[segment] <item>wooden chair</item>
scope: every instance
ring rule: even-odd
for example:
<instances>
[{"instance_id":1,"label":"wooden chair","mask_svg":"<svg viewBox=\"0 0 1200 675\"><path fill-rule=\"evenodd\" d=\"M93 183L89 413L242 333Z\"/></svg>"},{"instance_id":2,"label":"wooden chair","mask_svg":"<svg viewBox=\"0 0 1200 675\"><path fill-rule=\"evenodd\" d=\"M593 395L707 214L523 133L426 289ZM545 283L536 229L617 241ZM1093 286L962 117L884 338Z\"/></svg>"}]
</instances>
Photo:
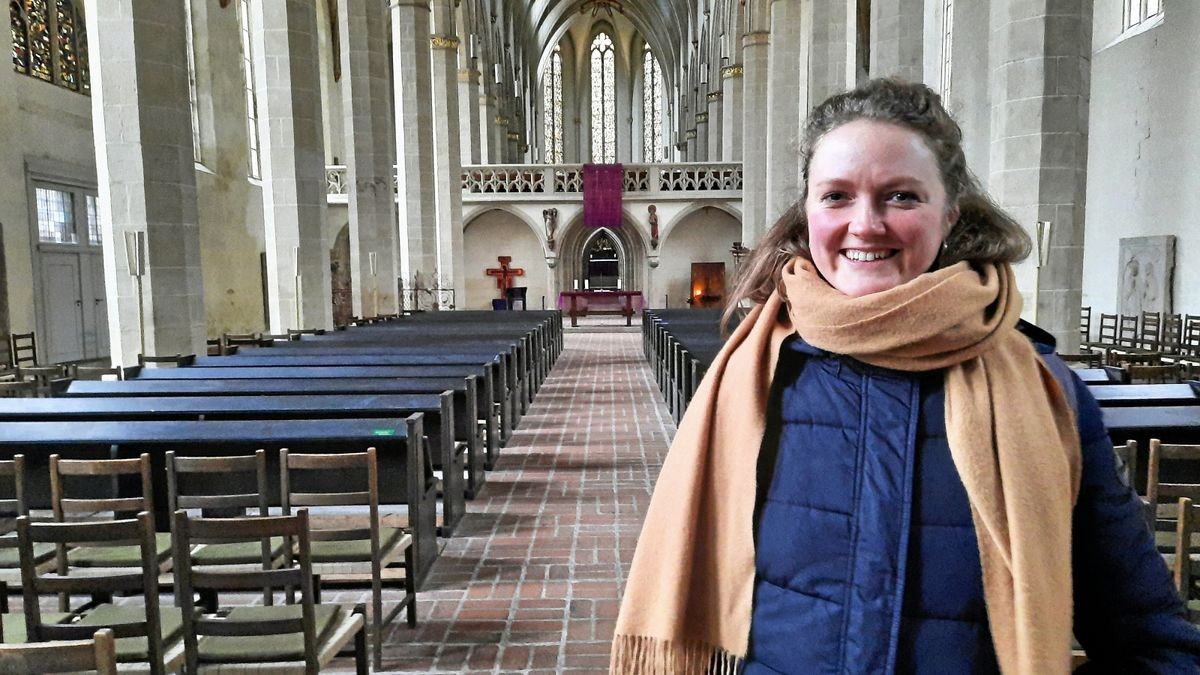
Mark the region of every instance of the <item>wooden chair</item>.
<instances>
[{"instance_id":1,"label":"wooden chair","mask_svg":"<svg viewBox=\"0 0 1200 675\"><path fill-rule=\"evenodd\" d=\"M1141 384L1157 384L1176 383L1180 381L1180 366L1176 365L1122 365L1128 374L1128 383Z\"/></svg>"},{"instance_id":2,"label":"wooden chair","mask_svg":"<svg viewBox=\"0 0 1200 675\"><path fill-rule=\"evenodd\" d=\"M1191 600L1197 565L1200 561L1200 554L1195 553L1191 543L1196 532L1196 509L1191 498L1183 497L1178 500L1175 519L1174 544L1172 552L1164 554L1164 558L1171 570L1177 591L1185 605L1191 620L1195 621L1196 611L1191 605Z\"/></svg>"},{"instance_id":3,"label":"wooden chair","mask_svg":"<svg viewBox=\"0 0 1200 675\"><path fill-rule=\"evenodd\" d=\"M298 340L305 335L312 335L317 336L326 334L325 329L288 329L287 334L291 340Z\"/></svg>"},{"instance_id":4,"label":"wooden chair","mask_svg":"<svg viewBox=\"0 0 1200 675\"><path fill-rule=\"evenodd\" d=\"M121 367L112 366L69 364L67 372L67 376L74 380L95 380L113 379L120 380L123 376Z\"/></svg>"},{"instance_id":5,"label":"wooden chair","mask_svg":"<svg viewBox=\"0 0 1200 675\"><path fill-rule=\"evenodd\" d=\"M1117 350L1112 350L1109 354L1110 364L1124 368L1136 365L1144 365L1148 366L1161 365L1162 361L1162 356L1160 352L1128 353Z\"/></svg>"},{"instance_id":6,"label":"wooden chair","mask_svg":"<svg viewBox=\"0 0 1200 675\"><path fill-rule=\"evenodd\" d=\"M153 518L144 510L134 518L101 522L32 522L27 515L17 518L17 527L21 558L25 624L28 642L84 639L100 628L111 628L117 640L115 652L117 661L143 663L148 667L139 670L157 675L177 669L183 658L183 647L179 637L183 622L178 609L160 609ZM68 564L66 556L59 556L53 573L38 573L32 553L38 543L91 548L134 547L141 558L140 570L134 573L116 568L80 570ZM89 594L94 600L75 609L64 607L67 617L48 620L41 612L39 598L42 594L58 594L61 598ZM97 603L95 598L108 598L116 592L143 596L144 605L113 604L109 601Z\"/></svg>"},{"instance_id":7,"label":"wooden chair","mask_svg":"<svg viewBox=\"0 0 1200 675\"><path fill-rule=\"evenodd\" d=\"M0 381L0 398L30 398L37 397L40 391L37 383L32 381L14 380L7 380L5 381Z\"/></svg>"},{"instance_id":8,"label":"wooden chair","mask_svg":"<svg viewBox=\"0 0 1200 675\"><path fill-rule=\"evenodd\" d=\"M368 672L364 614L361 604L350 611L337 605L317 604L315 598L307 509L300 509L295 515L245 518L190 518L185 511L175 511L177 603L182 607L186 672L192 674L241 670L248 672L281 672L288 667L313 675L353 638L357 673ZM238 542L259 542L279 537L290 543L284 547L284 566L279 569L255 569L193 566L191 552L198 544L224 544ZM276 605L267 607L243 606L212 614L198 615L194 598L197 591L247 590L266 587L300 590L299 604ZM291 541L296 541L294 556Z\"/></svg>"},{"instance_id":9,"label":"wooden chair","mask_svg":"<svg viewBox=\"0 0 1200 675\"><path fill-rule=\"evenodd\" d=\"M1162 312L1156 312L1142 311L1139 321L1140 325L1138 334L1134 347L1148 351L1161 351Z\"/></svg>"},{"instance_id":10,"label":"wooden chair","mask_svg":"<svg viewBox=\"0 0 1200 675\"><path fill-rule=\"evenodd\" d=\"M280 451L282 511L286 515L295 507L367 507L367 526L362 528L359 515L322 518L319 522L322 527L311 532L314 567L323 583L370 582L372 594L372 621L374 641L374 666L381 668L382 630L404 606L409 627L416 626L416 591L410 534L400 529L382 527L380 523L378 477L375 447L361 453L308 454L290 453L286 448ZM405 597L389 614L383 615L382 590L386 570L402 561L403 579L388 574L387 581L403 583ZM330 475L336 475L342 491L328 490Z\"/></svg>"},{"instance_id":11,"label":"wooden chair","mask_svg":"<svg viewBox=\"0 0 1200 675\"><path fill-rule=\"evenodd\" d=\"M25 498L25 476L24 455L18 454L11 460L0 460L0 476L11 479L12 487L11 498L0 499L0 518L5 524L4 531L0 536L0 613L0 643L6 642L6 636L17 635L23 636L25 631L22 617L8 613L8 584L19 585L21 580L21 570L18 539L15 528L15 519L29 514ZM55 545L44 544L35 548L33 555L35 569L40 572L50 569L54 566Z\"/></svg>"},{"instance_id":12,"label":"wooden chair","mask_svg":"<svg viewBox=\"0 0 1200 675\"><path fill-rule=\"evenodd\" d=\"M1091 306L1081 307L1080 318L1080 344L1085 345L1089 343L1091 331Z\"/></svg>"},{"instance_id":13,"label":"wooden chair","mask_svg":"<svg viewBox=\"0 0 1200 675\"><path fill-rule=\"evenodd\" d=\"M141 454L137 459L101 459L89 460L61 459L59 455L51 454L49 461L52 510L55 522L65 522L70 518L86 518L109 512L118 519L122 514L142 512L153 514L153 494L150 476L150 459L148 454ZM144 561L137 546L80 547L68 551L61 545L57 551L59 558L67 558L71 567L124 568L142 566ZM136 478L140 483L141 495L133 497L79 497L77 482L107 482L106 492L113 493L113 488L122 476ZM171 534L157 532L154 536L156 543L155 572L167 572L171 566ZM153 533L153 516L150 514L152 528Z\"/></svg>"},{"instance_id":14,"label":"wooden chair","mask_svg":"<svg viewBox=\"0 0 1200 675\"><path fill-rule=\"evenodd\" d=\"M1083 345L1090 349L1105 354L1107 350L1117 346L1118 322L1118 315L1101 313L1098 328L1097 339L1094 341L1090 341Z\"/></svg>"},{"instance_id":15,"label":"wooden chair","mask_svg":"<svg viewBox=\"0 0 1200 675\"><path fill-rule=\"evenodd\" d=\"M92 639L64 641L55 641L21 644L0 644L0 672L13 675L40 675L50 673L75 673L83 671L94 671L99 675L117 675L114 631L106 628L94 632Z\"/></svg>"},{"instance_id":16,"label":"wooden chair","mask_svg":"<svg viewBox=\"0 0 1200 675\"><path fill-rule=\"evenodd\" d=\"M1139 317L1121 314L1118 318L1117 346L1130 349L1136 349L1138 335Z\"/></svg>"},{"instance_id":17,"label":"wooden chair","mask_svg":"<svg viewBox=\"0 0 1200 675\"><path fill-rule=\"evenodd\" d=\"M1162 482L1161 475L1163 462L1200 462L1200 444L1164 444L1158 439L1151 438L1149 444L1146 498L1147 508L1153 510L1151 519L1154 524L1153 530L1160 551L1172 551L1174 546L1173 533L1176 529L1174 520L1177 510L1178 499L1185 497L1200 503L1200 484ZM1200 553L1200 541L1192 541L1192 549L1194 553Z\"/></svg>"},{"instance_id":18,"label":"wooden chair","mask_svg":"<svg viewBox=\"0 0 1200 675\"><path fill-rule=\"evenodd\" d=\"M183 457L170 450L165 454L169 511L186 510L197 511L205 517L244 517L248 515L262 517L269 516L266 452L260 448L254 455L223 457ZM257 565L266 570L281 565L284 544L282 538L269 542L247 542L201 545L191 551L192 565ZM264 595L264 604L272 605L273 595L268 591Z\"/></svg>"},{"instance_id":19,"label":"wooden chair","mask_svg":"<svg viewBox=\"0 0 1200 675\"><path fill-rule=\"evenodd\" d=\"M1100 353L1080 353L1076 354L1068 353L1058 353L1058 356L1065 362L1073 366L1078 363L1081 367L1090 368L1100 368L1103 364L1103 359Z\"/></svg>"},{"instance_id":20,"label":"wooden chair","mask_svg":"<svg viewBox=\"0 0 1200 675\"><path fill-rule=\"evenodd\" d=\"M49 396L54 386L61 383L68 378L67 366L63 364L47 365L17 366L16 375L17 380L35 383L36 395Z\"/></svg>"},{"instance_id":21,"label":"wooden chair","mask_svg":"<svg viewBox=\"0 0 1200 675\"><path fill-rule=\"evenodd\" d=\"M194 365L195 359L195 354L150 355L138 354L138 365L144 367L148 365L153 365L159 367L182 367Z\"/></svg>"},{"instance_id":22,"label":"wooden chair","mask_svg":"<svg viewBox=\"0 0 1200 675\"><path fill-rule=\"evenodd\" d=\"M1125 483L1136 490L1136 482L1138 463L1138 441L1130 439L1125 444L1114 446L1114 452L1118 458L1117 468L1118 472L1123 476Z\"/></svg>"},{"instance_id":23,"label":"wooden chair","mask_svg":"<svg viewBox=\"0 0 1200 675\"><path fill-rule=\"evenodd\" d=\"M12 334L10 338L11 367L15 368L23 366L38 366L35 332Z\"/></svg>"}]
</instances>

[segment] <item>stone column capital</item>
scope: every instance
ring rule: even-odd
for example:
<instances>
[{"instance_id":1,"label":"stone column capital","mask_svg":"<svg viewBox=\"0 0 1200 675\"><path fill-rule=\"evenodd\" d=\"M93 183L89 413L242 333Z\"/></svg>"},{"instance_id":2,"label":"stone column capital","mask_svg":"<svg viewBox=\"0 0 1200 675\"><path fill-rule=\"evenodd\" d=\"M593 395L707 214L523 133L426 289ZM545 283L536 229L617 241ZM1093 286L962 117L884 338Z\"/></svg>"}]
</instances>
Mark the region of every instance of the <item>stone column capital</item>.
<instances>
[{"instance_id":1,"label":"stone column capital","mask_svg":"<svg viewBox=\"0 0 1200 675\"><path fill-rule=\"evenodd\" d=\"M721 70L721 78L723 80L743 77L744 71L744 66L740 63L724 66Z\"/></svg>"},{"instance_id":2,"label":"stone column capital","mask_svg":"<svg viewBox=\"0 0 1200 675\"><path fill-rule=\"evenodd\" d=\"M390 9L405 8L422 9L426 11L431 11L431 6L429 0L390 0L389 5Z\"/></svg>"},{"instance_id":3,"label":"stone column capital","mask_svg":"<svg viewBox=\"0 0 1200 675\"><path fill-rule=\"evenodd\" d=\"M770 41L770 33L766 31L756 31L744 34L742 41L743 47L760 46L768 45Z\"/></svg>"},{"instance_id":4,"label":"stone column capital","mask_svg":"<svg viewBox=\"0 0 1200 675\"><path fill-rule=\"evenodd\" d=\"M459 39L453 35L432 35L430 38L431 47L434 49L457 50L460 45Z\"/></svg>"},{"instance_id":5,"label":"stone column capital","mask_svg":"<svg viewBox=\"0 0 1200 675\"><path fill-rule=\"evenodd\" d=\"M707 94L706 98L709 103L722 101L723 95L721 91L712 91Z\"/></svg>"},{"instance_id":6,"label":"stone column capital","mask_svg":"<svg viewBox=\"0 0 1200 675\"><path fill-rule=\"evenodd\" d=\"M702 124L706 124L709 119L708 112L702 112L695 115L695 121L697 125Z\"/></svg>"},{"instance_id":7,"label":"stone column capital","mask_svg":"<svg viewBox=\"0 0 1200 675\"><path fill-rule=\"evenodd\" d=\"M471 69L460 69L458 72L458 81L471 83L472 82L478 83L478 79L481 75L480 71Z\"/></svg>"},{"instance_id":8,"label":"stone column capital","mask_svg":"<svg viewBox=\"0 0 1200 675\"><path fill-rule=\"evenodd\" d=\"M507 127L509 123L509 118L501 115L497 115L494 119L495 125L503 127Z\"/></svg>"},{"instance_id":9,"label":"stone column capital","mask_svg":"<svg viewBox=\"0 0 1200 675\"><path fill-rule=\"evenodd\" d=\"M697 130L694 128L688 129L685 133L685 138L689 140L693 140L697 138Z\"/></svg>"}]
</instances>

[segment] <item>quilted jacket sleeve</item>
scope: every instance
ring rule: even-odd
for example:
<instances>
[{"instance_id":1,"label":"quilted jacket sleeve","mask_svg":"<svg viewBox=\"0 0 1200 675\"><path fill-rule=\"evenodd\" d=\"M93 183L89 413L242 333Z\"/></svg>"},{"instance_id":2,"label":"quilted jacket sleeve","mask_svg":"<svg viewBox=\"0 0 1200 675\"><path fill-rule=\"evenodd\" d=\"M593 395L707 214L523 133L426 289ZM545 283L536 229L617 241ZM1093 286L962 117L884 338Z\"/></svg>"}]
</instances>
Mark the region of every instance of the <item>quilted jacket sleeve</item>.
<instances>
[{"instance_id":1,"label":"quilted jacket sleeve","mask_svg":"<svg viewBox=\"0 0 1200 675\"><path fill-rule=\"evenodd\" d=\"M1074 512L1073 559L1076 637L1088 655L1089 662L1075 672L1082 674L1111 673L1200 673L1200 631L1188 622L1169 572L1143 520L1139 499L1118 475L1115 455L1097 403L1079 378L1074 376L1083 458L1082 485Z\"/></svg>"}]
</instances>

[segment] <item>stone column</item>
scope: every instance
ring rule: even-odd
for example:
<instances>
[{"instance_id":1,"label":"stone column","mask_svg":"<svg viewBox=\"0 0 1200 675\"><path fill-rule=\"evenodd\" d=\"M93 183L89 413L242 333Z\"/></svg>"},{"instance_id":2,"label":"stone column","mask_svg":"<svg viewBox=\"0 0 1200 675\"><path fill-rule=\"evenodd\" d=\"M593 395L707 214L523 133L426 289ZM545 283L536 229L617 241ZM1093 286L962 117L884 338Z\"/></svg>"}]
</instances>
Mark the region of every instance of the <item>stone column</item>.
<instances>
[{"instance_id":1,"label":"stone column","mask_svg":"<svg viewBox=\"0 0 1200 675\"><path fill-rule=\"evenodd\" d=\"M742 161L743 109L743 77L744 69L741 63L723 67L721 71L722 83L722 146L721 159L726 162L738 162Z\"/></svg>"},{"instance_id":2,"label":"stone column","mask_svg":"<svg viewBox=\"0 0 1200 675\"><path fill-rule=\"evenodd\" d=\"M495 108L492 97L488 93L483 93L478 96L477 109L479 136L479 142L480 164L487 164L497 163L494 154L495 145L494 134L495 120Z\"/></svg>"},{"instance_id":3,"label":"stone column","mask_svg":"<svg viewBox=\"0 0 1200 675\"><path fill-rule=\"evenodd\" d=\"M461 160L464 165L473 165L482 163L479 107L473 103L479 100L479 90L480 72L473 68L459 70Z\"/></svg>"},{"instance_id":4,"label":"stone column","mask_svg":"<svg viewBox=\"0 0 1200 675\"><path fill-rule=\"evenodd\" d=\"M135 2L131 0L87 0L85 4L89 25L93 126L97 159L97 177L112 360L115 365L135 365L138 354L204 353L206 334L185 45L184 3ZM126 241L136 237L145 242L144 271L140 286L132 274Z\"/></svg>"},{"instance_id":5,"label":"stone column","mask_svg":"<svg viewBox=\"0 0 1200 675\"><path fill-rule=\"evenodd\" d=\"M393 221L394 207L388 208L392 195L392 172L387 140L391 135L388 112L379 105L380 98L387 104L387 77L380 72L376 52L383 36L376 40L375 32L382 33L382 6L372 0L339 0L342 69L341 92L345 135L344 156L347 171L351 269L353 278L353 311L356 316L372 316L395 311L394 277L395 241Z\"/></svg>"},{"instance_id":6,"label":"stone column","mask_svg":"<svg viewBox=\"0 0 1200 675\"><path fill-rule=\"evenodd\" d=\"M695 118L696 144L696 161L710 161L708 139L709 141L709 119L706 105L698 104L701 112L696 113Z\"/></svg>"},{"instance_id":7,"label":"stone column","mask_svg":"<svg viewBox=\"0 0 1200 675\"><path fill-rule=\"evenodd\" d=\"M923 82L923 54L924 0L873 0L871 8L870 59L870 73L872 77L896 76L914 82Z\"/></svg>"},{"instance_id":8,"label":"stone column","mask_svg":"<svg viewBox=\"0 0 1200 675\"><path fill-rule=\"evenodd\" d=\"M456 292L457 302L461 304L465 291L465 271L463 267L461 167L459 122L458 75L458 55L459 41L455 34L454 8L451 0L433 0L432 66L435 190L435 204L438 234L439 278L451 283Z\"/></svg>"},{"instance_id":9,"label":"stone column","mask_svg":"<svg viewBox=\"0 0 1200 675\"><path fill-rule=\"evenodd\" d=\"M855 82L854 74L856 67L853 57L856 48L853 18L856 6L855 0L812 0L811 42L808 72L809 107L820 103L831 95L842 91Z\"/></svg>"},{"instance_id":10,"label":"stone column","mask_svg":"<svg viewBox=\"0 0 1200 675\"><path fill-rule=\"evenodd\" d=\"M743 230L742 235L744 244L752 247L768 227L766 211L767 179L767 124L763 122L768 118L768 73L770 33L757 31L745 35L743 39L743 57L744 71L742 100L743 104Z\"/></svg>"},{"instance_id":11,"label":"stone column","mask_svg":"<svg viewBox=\"0 0 1200 675\"><path fill-rule=\"evenodd\" d=\"M391 11L398 186L400 198L399 217L399 241L401 276L407 288L415 282L426 287L432 286L438 263L437 224L434 205L434 141L432 111L429 101L432 95L430 43L430 9L428 0L392 0Z\"/></svg>"},{"instance_id":12,"label":"stone column","mask_svg":"<svg viewBox=\"0 0 1200 675\"><path fill-rule=\"evenodd\" d=\"M764 225L769 228L799 197L800 170L798 158L803 119L807 111L807 95L808 31L811 20L811 5L785 0L775 0L771 5L772 36L769 49L770 70L767 105L766 204ZM806 6L810 16L804 16Z\"/></svg>"},{"instance_id":13,"label":"stone column","mask_svg":"<svg viewBox=\"0 0 1200 675\"><path fill-rule=\"evenodd\" d=\"M723 147L722 135L723 127L722 92L718 90L708 92L706 98L708 119L707 123L709 156L710 161L722 161Z\"/></svg>"},{"instance_id":14,"label":"stone column","mask_svg":"<svg viewBox=\"0 0 1200 675\"><path fill-rule=\"evenodd\" d=\"M989 192L1036 240L1036 221L1048 221L1052 224L1045 264L1039 270L1037 246L1028 261L1017 266L1017 281L1025 300L1025 314L1055 336L1061 351L1077 351L1081 296L1087 151L1087 135L1092 23L1091 0L1041 0L992 6L991 77L992 114Z\"/></svg>"},{"instance_id":15,"label":"stone column","mask_svg":"<svg viewBox=\"0 0 1200 675\"><path fill-rule=\"evenodd\" d=\"M261 153L269 320L272 332L281 333L290 328L332 328L329 262L323 234L326 203L325 159L316 31L316 10L313 3L302 0L263 0L251 4L255 60Z\"/></svg>"},{"instance_id":16,"label":"stone column","mask_svg":"<svg viewBox=\"0 0 1200 675\"><path fill-rule=\"evenodd\" d=\"M370 55L371 93L375 147L373 152L376 187L373 193L376 203L376 253L375 278L372 282L377 282L376 301L380 313L395 313L401 308L398 287L400 269L396 179L397 153L396 130L393 108L394 96L390 58L387 47L389 26L387 5L377 0L367 2L368 12L368 38L371 44Z\"/></svg>"}]
</instances>

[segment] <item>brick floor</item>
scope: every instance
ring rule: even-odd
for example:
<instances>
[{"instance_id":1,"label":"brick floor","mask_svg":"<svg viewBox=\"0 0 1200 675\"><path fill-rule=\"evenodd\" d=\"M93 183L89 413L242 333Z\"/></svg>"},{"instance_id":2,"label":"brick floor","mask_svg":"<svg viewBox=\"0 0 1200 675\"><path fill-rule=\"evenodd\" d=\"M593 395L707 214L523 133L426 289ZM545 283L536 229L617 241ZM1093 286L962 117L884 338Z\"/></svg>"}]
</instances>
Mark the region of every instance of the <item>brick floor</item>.
<instances>
[{"instance_id":1,"label":"brick floor","mask_svg":"<svg viewBox=\"0 0 1200 675\"><path fill-rule=\"evenodd\" d=\"M410 631L401 621L385 630L384 670L390 672L551 673L604 673L620 595L648 500L674 427L642 354L640 333L568 332L565 349L509 443L480 496L472 502L454 538L448 540L419 599L419 628ZM338 670L351 667L347 660L339 658Z\"/></svg>"}]
</instances>

